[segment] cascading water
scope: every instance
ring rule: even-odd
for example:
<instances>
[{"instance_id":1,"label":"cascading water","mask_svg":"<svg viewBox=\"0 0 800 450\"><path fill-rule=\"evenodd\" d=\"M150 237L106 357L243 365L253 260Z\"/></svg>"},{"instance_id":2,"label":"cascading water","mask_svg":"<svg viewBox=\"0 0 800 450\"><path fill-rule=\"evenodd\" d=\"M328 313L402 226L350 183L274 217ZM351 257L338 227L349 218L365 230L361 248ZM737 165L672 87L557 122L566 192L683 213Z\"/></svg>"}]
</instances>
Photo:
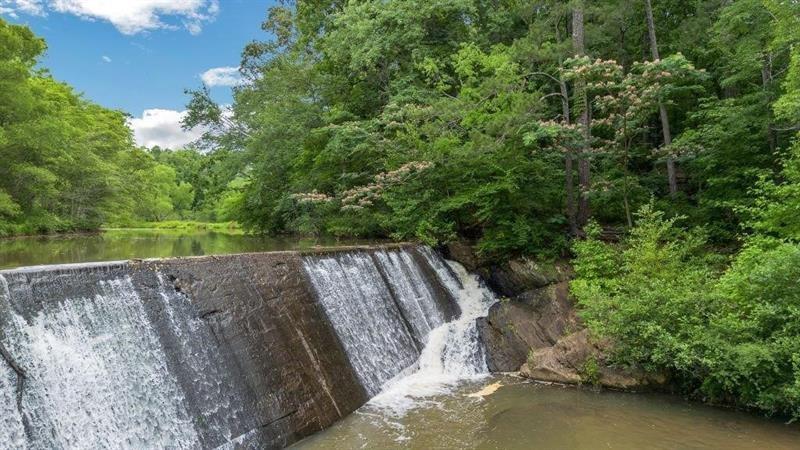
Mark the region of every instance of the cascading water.
<instances>
[{"instance_id":1,"label":"cascading water","mask_svg":"<svg viewBox=\"0 0 800 450\"><path fill-rule=\"evenodd\" d=\"M455 299L461 309L461 315L455 320L442 324L431 332L415 367L415 371L403 377L399 377L388 384L382 392L371 400L369 405L391 415L401 416L414 407L426 403L425 398L448 393L457 384L463 381L476 379L486 375L488 371L485 358L485 352L477 330L476 319L487 315L490 307L496 300L493 294L481 284L477 277L468 273L460 264L453 262L446 262L427 248L422 248L421 251Z\"/></svg>"},{"instance_id":2,"label":"cascading water","mask_svg":"<svg viewBox=\"0 0 800 450\"><path fill-rule=\"evenodd\" d=\"M17 363L26 370L25 388L22 397L23 411L29 422L37 425L29 427L28 444L37 448L89 448L158 447L168 445L187 448L197 445L198 440L182 401L182 393L167 370L165 357L158 344L158 339L147 320L142 306L128 278L99 282L97 295L90 299L70 298L38 313L29 321L14 313L5 325L6 345L10 354L17 355Z\"/></svg>"},{"instance_id":3,"label":"cascading water","mask_svg":"<svg viewBox=\"0 0 800 450\"><path fill-rule=\"evenodd\" d=\"M426 282L422 270L407 251L394 251L390 252L382 251L374 254L388 283L398 300L398 305L401 311L410 324L413 333L420 343L424 344L425 337L435 328L445 322L446 318L436 299L436 294Z\"/></svg>"},{"instance_id":4,"label":"cascading water","mask_svg":"<svg viewBox=\"0 0 800 450\"><path fill-rule=\"evenodd\" d=\"M338 251L309 255L283 253L128 263L124 262L40 267L0 272L0 449L99 448L270 448L284 446L329 425L373 398L372 404L400 413L426 395L444 392L454 383L486 373L483 350L478 340L475 319L484 314L495 299L459 266L445 261L427 247L408 247Z\"/></svg>"},{"instance_id":5,"label":"cascading water","mask_svg":"<svg viewBox=\"0 0 800 450\"><path fill-rule=\"evenodd\" d=\"M367 255L355 254L326 258L307 257L303 263L321 302L357 373L372 398L370 405L401 414L415 405L415 399L443 393L455 383L487 373L484 351L477 332L476 319L486 315L490 306L496 301L493 294L485 288L459 264L445 261L426 246L415 249L462 311L457 318L448 322L436 301L436 294L424 276L424 268L405 250L375 253L374 260ZM415 349L411 341L412 336L424 345ZM382 273L390 289L383 288Z\"/></svg>"},{"instance_id":6,"label":"cascading water","mask_svg":"<svg viewBox=\"0 0 800 450\"><path fill-rule=\"evenodd\" d=\"M306 257L304 264L324 309L345 350L362 385L370 396L377 394L383 384L416 360L418 353L413 335L384 282L382 275L369 254L353 253L320 258Z\"/></svg>"},{"instance_id":7,"label":"cascading water","mask_svg":"<svg viewBox=\"0 0 800 450\"><path fill-rule=\"evenodd\" d=\"M158 318L149 313L129 275L115 275L87 281L97 275L89 268L61 274L55 273L42 287L49 292L38 310L23 309L24 313L15 312L9 305L20 304L31 292L20 292L13 299L4 276L0 274L0 325L7 358L24 371L23 375L16 373L7 361L0 360L0 448L184 448L213 447L234 439L240 429L247 429L248 421L242 414L245 403L224 366L209 330L192 311L189 302L158 275L156 290L161 301L151 306L159 312ZM62 284L77 281L85 295L68 293L74 287ZM170 367L169 359L181 361L180 371ZM65 294L59 301L52 301L56 291Z\"/></svg>"}]
</instances>

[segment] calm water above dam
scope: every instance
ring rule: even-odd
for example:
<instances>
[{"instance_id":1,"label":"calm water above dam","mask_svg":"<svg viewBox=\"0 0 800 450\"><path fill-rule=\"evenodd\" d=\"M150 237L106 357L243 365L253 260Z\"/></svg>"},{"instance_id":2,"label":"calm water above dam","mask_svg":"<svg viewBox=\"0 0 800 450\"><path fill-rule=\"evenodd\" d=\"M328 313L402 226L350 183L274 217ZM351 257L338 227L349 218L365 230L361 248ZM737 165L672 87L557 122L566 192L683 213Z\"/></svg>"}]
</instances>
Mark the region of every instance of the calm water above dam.
<instances>
[{"instance_id":1,"label":"calm water above dam","mask_svg":"<svg viewBox=\"0 0 800 450\"><path fill-rule=\"evenodd\" d=\"M489 377L482 382L466 384L448 395L422 399L416 407L400 415L390 413L380 405L369 404L329 429L296 444L293 448L339 450L362 448L399 449L452 449L554 450L639 449L747 449L800 449L800 427L747 414L687 402L675 397L663 395L631 394L605 391L595 392L589 390L527 382L513 377Z\"/></svg>"},{"instance_id":2,"label":"calm water above dam","mask_svg":"<svg viewBox=\"0 0 800 450\"><path fill-rule=\"evenodd\" d=\"M251 252L307 249L317 246L351 245L370 243L370 241L338 240L331 238L266 237L223 232L145 229L113 229L99 233L40 236L0 239L0 269L37 265L124 260L129 259L195 256Z\"/></svg>"}]
</instances>

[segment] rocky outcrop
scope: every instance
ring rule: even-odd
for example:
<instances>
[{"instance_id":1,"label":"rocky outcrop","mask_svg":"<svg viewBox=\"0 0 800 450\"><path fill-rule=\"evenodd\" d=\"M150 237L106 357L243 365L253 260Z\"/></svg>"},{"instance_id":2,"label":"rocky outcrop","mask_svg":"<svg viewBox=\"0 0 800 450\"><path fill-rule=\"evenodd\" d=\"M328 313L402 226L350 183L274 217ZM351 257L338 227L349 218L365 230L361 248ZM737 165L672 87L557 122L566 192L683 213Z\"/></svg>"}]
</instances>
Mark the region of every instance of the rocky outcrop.
<instances>
[{"instance_id":1,"label":"rocky outcrop","mask_svg":"<svg viewBox=\"0 0 800 450\"><path fill-rule=\"evenodd\" d=\"M500 295L511 298L523 295L533 290L546 287L559 282L568 280L571 274L569 266L562 262L538 261L528 258L519 258L510 260L502 264L494 265L489 268L489 274L486 280L488 285Z\"/></svg>"},{"instance_id":2,"label":"rocky outcrop","mask_svg":"<svg viewBox=\"0 0 800 450\"><path fill-rule=\"evenodd\" d=\"M554 345L564 334L575 330L579 325L573 306L568 294L568 282L561 282L556 284L528 291L511 300L505 299L492 306L487 317L479 320L478 328L487 350L487 364L491 371L500 372L517 371L526 362L531 351Z\"/></svg>"},{"instance_id":3,"label":"rocky outcrop","mask_svg":"<svg viewBox=\"0 0 800 450\"><path fill-rule=\"evenodd\" d=\"M527 361L520 369L521 375L535 380L571 384L588 384L623 390L640 390L661 387L667 382L664 376L648 374L640 370L624 369L611 366L607 360L609 346L607 342L591 340L588 330L584 329L564 336L553 345L537 349L531 353Z\"/></svg>"},{"instance_id":4,"label":"rocky outcrop","mask_svg":"<svg viewBox=\"0 0 800 450\"><path fill-rule=\"evenodd\" d=\"M473 244L463 241L458 241L446 245L440 250L447 258L459 262L469 271L480 275L490 288L498 294L505 297L512 298L530 291L568 280L571 276L572 270L568 263L564 261L537 260L526 257L522 257L500 262L493 261L483 257L477 253Z\"/></svg>"},{"instance_id":5,"label":"rocky outcrop","mask_svg":"<svg viewBox=\"0 0 800 450\"><path fill-rule=\"evenodd\" d=\"M478 329L486 348L487 364L492 372L520 371L520 375L536 380L572 384L590 384L625 390L639 390L662 386L665 382L664 377L647 374L639 370L614 368L607 359L611 349L608 342L593 340L578 318L574 302L569 293L569 280L572 275L571 267L565 262L543 262L528 258L518 258L499 264L482 260L468 243L449 244L445 252L447 256L460 262L482 276L490 287L505 298L491 307L488 316L478 321Z\"/></svg>"}]
</instances>

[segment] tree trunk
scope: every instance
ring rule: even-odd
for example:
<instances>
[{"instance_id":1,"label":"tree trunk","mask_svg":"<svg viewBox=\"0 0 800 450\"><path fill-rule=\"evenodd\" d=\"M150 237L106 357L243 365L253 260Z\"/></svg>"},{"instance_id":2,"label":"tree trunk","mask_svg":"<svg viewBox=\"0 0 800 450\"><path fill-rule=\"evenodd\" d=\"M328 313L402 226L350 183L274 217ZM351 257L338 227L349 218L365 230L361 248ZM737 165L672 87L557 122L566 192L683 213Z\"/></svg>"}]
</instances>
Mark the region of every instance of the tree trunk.
<instances>
[{"instance_id":1,"label":"tree trunk","mask_svg":"<svg viewBox=\"0 0 800 450\"><path fill-rule=\"evenodd\" d=\"M769 91L772 80L772 56L769 52L764 55L762 66L762 88L769 96ZM767 136L769 148L771 153L775 153L777 146L777 137L772 125L772 111L770 107L769 118L767 125ZM769 101L772 101L771 97Z\"/></svg>"},{"instance_id":2,"label":"tree trunk","mask_svg":"<svg viewBox=\"0 0 800 450\"><path fill-rule=\"evenodd\" d=\"M658 48L655 28L651 0L645 0L645 8L652 59L656 61L660 59ZM666 160L669 190L671 196L677 195L677 178L674 158L668 155ZM671 132L668 114L666 108L663 104L659 104L659 110L662 127L664 142L664 146L667 147L671 145Z\"/></svg>"},{"instance_id":3,"label":"tree trunk","mask_svg":"<svg viewBox=\"0 0 800 450\"><path fill-rule=\"evenodd\" d=\"M565 182L566 204L566 211L570 236L578 236L578 229L576 217L576 212L574 188L574 158L573 149L568 146L565 152ZM571 121L571 115L568 90L566 82L560 74L558 80L561 97L563 119L565 124L569 125ZM561 37L557 23L555 28L556 38L560 43ZM559 56L559 66L563 68L563 61Z\"/></svg>"},{"instance_id":4,"label":"tree trunk","mask_svg":"<svg viewBox=\"0 0 800 450\"><path fill-rule=\"evenodd\" d=\"M568 148L565 154L565 172L566 208L570 235L575 237L578 233L578 229L576 217L575 197L574 193L573 164L574 155L572 149ZM559 83L562 100L562 107L565 124L570 124L570 111L567 87L563 78L559 78Z\"/></svg>"},{"instance_id":5,"label":"tree trunk","mask_svg":"<svg viewBox=\"0 0 800 450\"><path fill-rule=\"evenodd\" d=\"M582 153L578 158L578 169L580 192L578 205L577 222L578 226L582 228L588 221L590 214L588 195L590 188L590 167L588 157L591 147L591 135L589 109L588 99L583 85L579 85L575 91L580 94L581 112L579 119L579 124L582 130L584 139ZM584 7L583 2L576 2L572 12L572 33L573 47L576 55L581 56L585 55L584 13Z\"/></svg>"}]
</instances>

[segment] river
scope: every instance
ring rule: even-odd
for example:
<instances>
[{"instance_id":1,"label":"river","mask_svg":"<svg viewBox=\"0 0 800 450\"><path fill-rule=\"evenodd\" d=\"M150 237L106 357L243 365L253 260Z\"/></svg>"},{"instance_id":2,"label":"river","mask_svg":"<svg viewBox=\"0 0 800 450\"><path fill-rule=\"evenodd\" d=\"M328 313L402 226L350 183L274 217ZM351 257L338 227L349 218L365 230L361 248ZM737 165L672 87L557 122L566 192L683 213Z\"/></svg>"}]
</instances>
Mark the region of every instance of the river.
<instances>
[{"instance_id":1,"label":"river","mask_svg":"<svg viewBox=\"0 0 800 450\"><path fill-rule=\"evenodd\" d=\"M297 256L276 255L280 264L238 256L223 262L184 261L173 268L160 262L130 270L119 264L0 271L0 325L2 342L28 372L21 395L13 371L0 367L0 448L49 447L41 443L83 442L86 449L140 441L142 448L213 448L251 437L253 446L278 445L293 436L280 420L297 412L296 404L313 404L305 396L317 390L334 405L347 402L352 392L342 388L346 372L373 400L328 428L294 445L299 449L407 448L512 449L800 449L800 427L751 414L706 406L665 395L620 393L534 383L509 375L488 375L474 323L496 299L458 264L449 266L428 248ZM206 231L114 230L100 234L0 240L0 267L299 249L366 242L259 237ZM287 368L286 377L273 377L257 398L270 398L275 411L262 412L248 403L253 397L239 382L265 372L266 368ZM265 302L258 285L268 292L292 292L282 282L311 283L295 299L282 296L266 310L244 308ZM315 407L299 413L293 428L328 419ZM337 338L325 341L318 337L323 312ZM219 301L208 323L194 308L209 301ZM319 365L318 356L337 353L350 363ZM305 319L289 327L275 318L291 317ZM454 298L458 313L451 314L442 302ZM263 363L265 367L244 377L239 371ZM276 429L264 431L262 415L278 419L265 421ZM274 275L294 263L292 276ZM258 321L214 319L228 317L258 317ZM228 335L237 337L220 348L217 340ZM23 413L35 435L25 436ZM143 373L159 383L139 383ZM120 400L136 407L113 408ZM328 383L320 373L341 381ZM167 417L151 424L153 414ZM141 395L139 387L158 391ZM248 334L236 327L246 323ZM239 350L228 355L229 344Z\"/></svg>"},{"instance_id":2,"label":"river","mask_svg":"<svg viewBox=\"0 0 800 450\"><path fill-rule=\"evenodd\" d=\"M478 382L466 383L448 394L420 399L416 407L401 414L370 403L332 427L296 444L293 448L307 450L368 449L477 449L532 450L661 449L800 449L800 428L749 414L702 405L666 395L622 393L534 383L510 376L492 376Z\"/></svg>"},{"instance_id":3,"label":"river","mask_svg":"<svg viewBox=\"0 0 800 450\"><path fill-rule=\"evenodd\" d=\"M317 246L353 245L371 243L363 240L339 240L332 238L265 237L232 232L148 229L111 229L103 232L93 233L37 236L0 239L0 269L35 265L109 261L142 258L157 258L290 250L308 249Z\"/></svg>"}]
</instances>

